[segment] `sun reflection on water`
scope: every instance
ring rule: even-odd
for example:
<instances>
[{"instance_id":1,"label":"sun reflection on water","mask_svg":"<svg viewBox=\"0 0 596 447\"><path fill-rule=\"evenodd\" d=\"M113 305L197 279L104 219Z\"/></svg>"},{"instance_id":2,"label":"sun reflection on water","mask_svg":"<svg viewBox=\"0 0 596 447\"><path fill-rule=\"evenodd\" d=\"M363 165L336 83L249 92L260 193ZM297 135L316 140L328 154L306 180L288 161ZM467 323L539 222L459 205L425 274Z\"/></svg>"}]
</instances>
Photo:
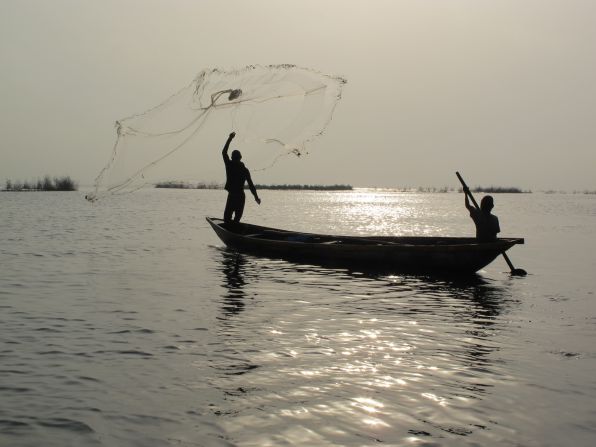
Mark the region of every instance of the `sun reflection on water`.
<instances>
[{"instance_id":1,"label":"sun reflection on water","mask_svg":"<svg viewBox=\"0 0 596 447\"><path fill-rule=\"evenodd\" d=\"M420 205L420 197L416 195L405 195L399 196L399 200L395 200L395 194L380 194L376 192L370 192L362 191L345 197L344 201L337 204L337 213L346 221L358 222L354 226L355 232L361 234L407 234L413 231L419 235L431 234L432 230L429 225L420 224L422 211Z\"/></svg>"},{"instance_id":2,"label":"sun reflection on water","mask_svg":"<svg viewBox=\"0 0 596 447\"><path fill-rule=\"evenodd\" d=\"M448 404L446 399L444 398L431 393L422 393L421 395L426 398L436 402L440 405L442 406L446 406Z\"/></svg>"},{"instance_id":3,"label":"sun reflection on water","mask_svg":"<svg viewBox=\"0 0 596 447\"><path fill-rule=\"evenodd\" d=\"M458 207L453 206L453 197L446 194L442 197L451 199L435 203L431 208L424 194L410 193L398 193L394 191L386 191L357 189L351 192L339 193L325 193L302 197L308 205L305 218L310 222L317 222L319 226L308 229L315 231L339 234L380 235L429 236L447 235L453 227L454 218L463 217L464 222L467 216L461 212L461 202Z\"/></svg>"}]
</instances>

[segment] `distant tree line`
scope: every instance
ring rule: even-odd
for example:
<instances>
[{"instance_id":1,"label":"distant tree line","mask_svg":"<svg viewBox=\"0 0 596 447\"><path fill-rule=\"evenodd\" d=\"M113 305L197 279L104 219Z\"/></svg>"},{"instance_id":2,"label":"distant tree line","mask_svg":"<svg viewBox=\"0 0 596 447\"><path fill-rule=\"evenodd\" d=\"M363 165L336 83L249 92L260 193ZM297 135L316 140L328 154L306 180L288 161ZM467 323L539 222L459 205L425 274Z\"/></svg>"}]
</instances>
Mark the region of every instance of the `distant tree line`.
<instances>
[{"instance_id":1,"label":"distant tree line","mask_svg":"<svg viewBox=\"0 0 596 447\"><path fill-rule=\"evenodd\" d=\"M321 190L326 191L351 190L354 188L350 185L339 184L331 185L308 185L292 184L270 185L257 184L255 185L257 189L274 190Z\"/></svg>"},{"instance_id":2,"label":"distant tree line","mask_svg":"<svg viewBox=\"0 0 596 447\"><path fill-rule=\"evenodd\" d=\"M39 178L37 180L27 181L13 181L10 179L6 179L4 191L73 191L77 190L78 186L76 182L72 180L69 176L57 177L52 178L47 174L43 179Z\"/></svg>"},{"instance_id":3,"label":"distant tree line","mask_svg":"<svg viewBox=\"0 0 596 447\"><path fill-rule=\"evenodd\" d=\"M531 191L529 190L524 191L519 188L515 187L501 187L492 186L488 187L479 187L471 188L471 192L484 193L531 193ZM464 192L461 188L459 192Z\"/></svg>"},{"instance_id":4,"label":"distant tree line","mask_svg":"<svg viewBox=\"0 0 596 447\"><path fill-rule=\"evenodd\" d=\"M420 186L417 188L417 192L432 193L446 193L452 191L454 191L454 188L446 187L424 187Z\"/></svg>"},{"instance_id":5,"label":"distant tree line","mask_svg":"<svg viewBox=\"0 0 596 447\"><path fill-rule=\"evenodd\" d=\"M323 190L327 191L340 190L351 190L354 188L350 185L304 185L294 184L272 185L262 185L258 184L254 186L258 189L277 190ZM215 182L204 183L206 182L193 183L178 181L165 181L156 183L155 188L162 188L187 189L223 189L223 184Z\"/></svg>"},{"instance_id":6,"label":"distant tree line","mask_svg":"<svg viewBox=\"0 0 596 447\"><path fill-rule=\"evenodd\" d=\"M219 183L215 182L211 182L205 183L206 182L193 183L178 181L162 181L164 182L159 182L154 186L157 188L187 189L223 189L223 185Z\"/></svg>"},{"instance_id":7,"label":"distant tree line","mask_svg":"<svg viewBox=\"0 0 596 447\"><path fill-rule=\"evenodd\" d=\"M396 188L395 190L399 192L408 192L431 193L463 192L463 188L457 188L445 186L443 187L428 187L420 186L415 188L409 187ZM469 189L473 192L478 193L531 193L531 190L524 191L516 187L495 187L497 186L483 187L480 186Z\"/></svg>"}]
</instances>

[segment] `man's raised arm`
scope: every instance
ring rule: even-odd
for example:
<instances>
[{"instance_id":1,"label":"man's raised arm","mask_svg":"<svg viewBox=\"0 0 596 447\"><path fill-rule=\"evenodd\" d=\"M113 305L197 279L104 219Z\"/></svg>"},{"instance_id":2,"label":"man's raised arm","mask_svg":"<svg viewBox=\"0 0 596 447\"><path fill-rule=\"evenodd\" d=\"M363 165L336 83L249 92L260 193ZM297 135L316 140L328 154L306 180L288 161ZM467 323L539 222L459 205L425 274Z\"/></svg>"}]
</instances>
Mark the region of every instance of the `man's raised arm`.
<instances>
[{"instance_id":1,"label":"man's raised arm","mask_svg":"<svg viewBox=\"0 0 596 447\"><path fill-rule=\"evenodd\" d=\"M470 204L468 196L469 192L470 192L468 188L466 187L464 187L463 192L464 190L465 200L465 205L468 210L470 213L476 209Z\"/></svg>"},{"instance_id":2,"label":"man's raised arm","mask_svg":"<svg viewBox=\"0 0 596 447\"><path fill-rule=\"evenodd\" d=\"M227 162L231 160L230 159L228 153L229 147L232 140L235 136L235 132L231 132L226 142L222 151L223 160Z\"/></svg>"}]
</instances>

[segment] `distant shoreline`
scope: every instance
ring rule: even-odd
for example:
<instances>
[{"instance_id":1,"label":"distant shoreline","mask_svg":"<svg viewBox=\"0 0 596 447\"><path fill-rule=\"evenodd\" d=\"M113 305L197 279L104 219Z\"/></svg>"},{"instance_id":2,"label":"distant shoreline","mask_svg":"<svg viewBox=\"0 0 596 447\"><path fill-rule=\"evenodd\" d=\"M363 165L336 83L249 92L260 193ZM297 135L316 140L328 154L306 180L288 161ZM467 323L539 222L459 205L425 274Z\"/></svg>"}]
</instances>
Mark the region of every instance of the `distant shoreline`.
<instances>
[{"instance_id":1,"label":"distant shoreline","mask_svg":"<svg viewBox=\"0 0 596 447\"><path fill-rule=\"evenodd\" d=\"M272 190L307 190L340 191L353 190L353 187L350 185L339 184L333 185L301 185L297 184L263 185L257 184L259 185L255 185L257 189Z\"/></svg>"},{"instance_id":2,"label":"distant shoreline","mask_svg":"<svg viewBox=\"0 0 596 447\"><path fill-rule=\"evenodd\" d=\"M327 191L340 191L353 190L353 186L349 185L338 184L332 185L310 185L306 184L302 185L298 184L272 184L268 185L264 184L256 184L255 187L261 190L304 190ZM178 189L215 189L219 190L224 189L224 185L215 182L207 183L200 182L194 184L186 182L170 181L160 182L155 185L155 188Z\"/></svg>"},{"instance_id":3,"label":"distant shoreline","mask_svg":"<svg viewBox=\"0 0 596 447\"><path fill-rule=\"evenodd\" d=\"M525 191L519 188L515 187L499 187L492 186L488 187L478 187L470 189L472 192L483 193L533 193L530 189ZM459 190L462 192L464 190Z\"/></svg>"},{"instance_id":4,"label":"distant shoreline","mask_svg":"<svg viewBox=\"0 0 596 447\"><path fill-rule=\"evenodd\" d=\"M447 193L452 192L463 193L463 188L447 187L426 187L420 186L418 187L388 188L387 189L402 192L409 192L432 193ZM524 194L533 192L530 190L525 190L515 187L497 187L495 186L485 187L477 186L479 187L470 188L471 192L478 193L493 193L497 194L502 193L520 193Z\"/></svg>"},{"instance_id":5,"label":"distant shoreline","mask_svg":"<svg viewBox=\"0 0 596 447\"><path fill-rule=\"evenodd\" d=\"M19 180L13 182L11 179L7 179L5 183L5 188L0 191L5 192L18 192L61 191L78 191L78 184L68 176L56 177L52 178L47 174L43 179L39 178L35 180L22 182Z\"/></svg>"},{"instance_id":6,"label":"distant shoreline","mask_svg":"<svg viewBox=\"0 0 596 447\"><path fill-rule=\"evenodd\" d=\"M324 185L320 184L257 184L255 188L263 190L298 191L348 191L361 190L382 191L404 193L462 193L463 189L449 186L439 187L430 187L422 186L412 187L408 186L394 187L356 186L345 184ZM31 181L14 181L7 179L0 187L0 192L29 192L62 191L78 191L80 185L68 176L50 178L48 175ZM153 188L180 189L217 190L224 190L223 183L213 182L162 181L152 186ZM488 186L478 186L470 188L473 193L496 194L532 194L532 190L526 190L516 187ZM587 189L567 191L550 189L537 191L538 193L551 194L573 194L596 195L596 190ZM91 185L84 185L86 189Z\"/></svg>"},{"instance_id":7,"label":"distant shoreline","mask_svg":"<svg viewBox=\"0 0 596 447\"><path fill-rule=\"evenodd\" d=\"M354 186L346 184L322 185L318 184L256 184L255 188L265 190L300 190L323 191L350 191L354 190ZM203 182L193 183L181 181L164 181L156 184L154 188L187 189L210 189L219 190L224 188L223 184L215 182ZM381 188L401 192L445 193L449 192L463 192L462 188L444 187L420 187L413 187ZM532 191L514 187L501 187L495 186L483 187L479 186L471 189L472 192L479 193L531 193Z\"/></svg>"}]
</instances>

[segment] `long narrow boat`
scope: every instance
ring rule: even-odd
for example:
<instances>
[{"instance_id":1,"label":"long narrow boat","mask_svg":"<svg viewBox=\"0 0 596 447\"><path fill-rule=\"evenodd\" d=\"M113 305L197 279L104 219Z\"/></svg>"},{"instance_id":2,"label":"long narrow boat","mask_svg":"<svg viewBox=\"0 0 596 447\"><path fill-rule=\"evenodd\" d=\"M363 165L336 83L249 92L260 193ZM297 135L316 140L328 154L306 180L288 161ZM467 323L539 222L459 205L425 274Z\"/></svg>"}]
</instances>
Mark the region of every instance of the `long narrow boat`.
<instances>
[{"instance_id":1,"label":"long narrow boat","mask_svg":"<svg viewBox=\"0 0 596 447\"><path fill-rule=\"evenodd\" d=\"M489 243L479 243L475 238L451 237L339 236L290 231L242 223L225 223L222 219L207 217L207 220L221 240L229 247L235 250L260 256L286 259L306 263L314 263L339 266L362 266L387 271L411 271L427 273L474 273L491 263L495 258L516 244L524 244L524 238L501 238Z\"/></svg>"}]
</instances>

